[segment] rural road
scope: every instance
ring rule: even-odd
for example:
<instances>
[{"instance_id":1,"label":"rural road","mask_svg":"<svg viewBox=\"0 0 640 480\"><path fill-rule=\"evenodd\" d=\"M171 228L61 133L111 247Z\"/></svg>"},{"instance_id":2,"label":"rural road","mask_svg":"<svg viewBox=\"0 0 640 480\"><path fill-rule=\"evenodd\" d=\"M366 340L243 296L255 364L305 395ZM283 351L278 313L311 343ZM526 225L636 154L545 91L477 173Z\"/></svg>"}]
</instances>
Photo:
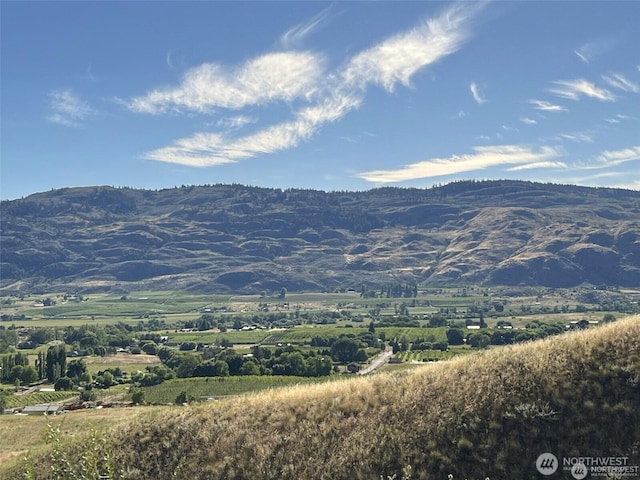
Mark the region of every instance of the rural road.
<instances>
[{"instance_id":1,"label":"rural road","mask_svg":"<svg viewBox=\"0 0 640 480\"><path fill-rule=\"evenodd\" d=\"M365 368L360 370L358 373L360 375L365 375L370 373L374 371L382 365L388 362L391 357L392 357L393 353L391 347L387 346L386 350L375 357L373 359L369 365Z\"/></svg>"}]
</instances>

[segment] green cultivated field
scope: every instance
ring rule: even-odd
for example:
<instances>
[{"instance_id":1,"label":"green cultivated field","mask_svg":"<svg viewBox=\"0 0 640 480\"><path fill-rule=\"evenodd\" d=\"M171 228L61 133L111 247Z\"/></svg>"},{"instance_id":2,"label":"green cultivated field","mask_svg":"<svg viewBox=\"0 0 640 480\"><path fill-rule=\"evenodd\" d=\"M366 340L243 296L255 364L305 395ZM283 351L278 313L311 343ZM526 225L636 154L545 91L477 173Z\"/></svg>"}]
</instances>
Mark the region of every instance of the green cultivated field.
<instances>
[{"instance_id":1,"label":"green cultivated field","mask_svg":"<svg viewBox=\"0 0 640 480\"><path fill-rule=\"evenodd\" d=\"M53 293L37 296L33 295L21 300L16 300L10 305L1 307L0 314L11 314L15 313L24 314L29 320L15 320L20 323L27 321L32 325L38 320L48 320L46 325L55 326L68 325L72 322L92 320L103 323L105 319L109 321L132 321L151 316L185 314L193 314L193 318L197 317L201 309L227 303L230 297L226 295L207 295L168 291L142 291L126 295L126 301L122 295L96 294L85 295L81 301L64 299L61 293ZM44 307L34 305L45 298L50 298L55 301L56 305Z\"/></svg>"},{"instance_id":2,"label":"green cultivated field","mask_svg":"<svg viewBox=\"0 0 640 480\"><path fill-rule=\"evenodd\" d=\"M170 380L155 386L144 388L146 403L161 404L173 403L178 395L182 392L186 393L188 397L193 397L197 399L201 397L217 397L244 394L272 388L300 385L314 383L324 382L337 377L315 377L271 376L239 376L235 377L200 377Z\"/></svg>"},{"instance_id":3,"label":"green cultivated field","mask_svg":"<svg viewBox=\"0 0 640 480\"><path fill-rule=\"evenodd\" d=\"M11 395L6 398L6 408L17 408L32 405L54 403L59 403L72 397L77 396L77 392L59 391L55 392L38 392L22 395Z\"/></svg>"}]
</instances>

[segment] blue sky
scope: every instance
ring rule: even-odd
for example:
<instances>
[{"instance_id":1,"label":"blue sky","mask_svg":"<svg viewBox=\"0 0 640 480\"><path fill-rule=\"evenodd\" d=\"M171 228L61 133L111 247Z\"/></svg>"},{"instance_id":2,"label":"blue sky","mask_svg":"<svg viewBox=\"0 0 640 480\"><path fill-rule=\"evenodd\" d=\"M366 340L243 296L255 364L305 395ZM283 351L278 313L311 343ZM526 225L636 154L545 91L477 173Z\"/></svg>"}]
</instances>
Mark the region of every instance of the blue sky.
<instances>
[{"instance_id":1,"label":"blue sky","mask_svg":"<svg viewBox=\"0 0 640 480\"><path fill-rule=\"evenodd\" d=\"M360 190L381 186L425 187L460 179L511 179L640 189L640 2L153 2L1 2L1 199L11 199L65 186L107 185L157 189L190 184L239 183L266 187Z\"/></svg>"}]
</instances>

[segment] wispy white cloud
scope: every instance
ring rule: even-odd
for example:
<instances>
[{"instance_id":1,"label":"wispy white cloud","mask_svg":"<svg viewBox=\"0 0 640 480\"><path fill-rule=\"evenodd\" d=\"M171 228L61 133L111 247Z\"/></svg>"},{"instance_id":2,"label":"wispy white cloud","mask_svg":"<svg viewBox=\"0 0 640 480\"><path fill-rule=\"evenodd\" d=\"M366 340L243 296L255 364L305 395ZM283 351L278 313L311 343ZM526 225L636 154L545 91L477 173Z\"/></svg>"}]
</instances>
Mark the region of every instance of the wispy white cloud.
<instances>
[{"instance_id":1,"label":"wispy white cloud","mask_svg":"<svg viewBox=\"0 0 640 480\"><path fill-rule=\"evenodd\" d=\"M131 110L140 113L158 114L167 112L188 110L199 112L209 112L216 108L237 109L252 105L261 105L277 101L291 101L297 98L309 98L317 91L319 82L324 74L323 59L320 55L307 52L280 52L268 54L255 58L236 68L230 68L214 63L206 63L187 71L180 86L176 88L154 90L143 96L133 98L128 105Z\"/></svg>"},{"instance_id":2,"label":"wispy white cloud","mask_svg":"<svg viewBox=\"0 0 640 480\"><path fill-rule=\"evenodd\" d=\"M628 79L622 75L616 73L612 73L608 75L602 75L602 77L611 87L619 89L625 91L625 92L640 93L640 85Z\"/></svg>"},{"instance_id":3,"label":"wispy white cloud","mask_svg":"<svg viewBox=\"0 0 640 480\"><path fill-rule=\"evenodd\" d=\"M593 143L594 140L592 135L590 133L580 132L574 132L576 133L564 134L559 134L558 136L559 138L568 140L579 143Z\"/></svg>"},{"instance_id":4,"label":"wispy white cloud","mask_svg":"<svg viewBox=\"0 0 640 480\"><path fill-rule=\"evenodd\" d=\"M612 37L607 38L600 38L593 41L582 44L579 48L574 51L581 61L588 64L595 60L615 46L619 39Z\"/></svg>"},{"instance_id":5,"label":"wispy white cloud","mask_svg":"<svg viewBox=\"0 0 640 480\"><path fill-rule=\"evenodd\" d=\"M332 4L306 22L297 25L286 32L281 36L280 41L281 45L286 49L292 49L298 47L303 42L305 38L325 25L330 17L332 6Z\"/></svg>"},{"instance_id":6,"label":"wispy white cloud","mask_svg":"<svg viewBox=\"0 0 640 480\"><path fill-rule=\"evenodd\" d=\"M89 64L85 72L84 77L85 79L90 81L92 82L96 82L99 80L96 76L92 71L92 64Z\"/></svg>"},{"instance_id":7,"label":"wispy white cloud","mask_svg":"<svg viewBox=\"0 0 640 480\"><path fill-rule=\"evenodd\" d=\"M550 103L550 102L542 100L529 100L529 103L532 104L534 109L543 111L556 112L561 112L568 111L567 108L560 105Z\"/></svg>"},{"instance_id":8,"label":"wispy white cloud","mask_svg":"<svg viewBox=\"0 0 640 480\"><path fill-rule=\"evenodd\" d=\"M583 79L576 79L574 80L565 80L552 82L558 87L549 89L549 91L561 97L573 100L578 100L583 96L594 98L601 101L614 101L615 97L611 92L605 89L597 87L595 84Z\"/></svg>"},{"instance_id":9,"label":"wispy white cloud","mask_svg":"<svg viewBox=\"0 0 640 480\"><path fill-rule=\"evenodd\" d=\"M172 69L174 68L174 66L172 58L172 53L170 49L167 53L166 58L165 60L168 67Z\"/></svg>"},{"instance_id":10,"label":"wispy white cloud","mask_svg":"<svg viewBox=\"0 0 640 480\"><path fill-rule=\"evenodd\" d=\"M482 104L486 103L487 100L481 94L479 90L479 88L475 82L474 82L470 84L470 90L474 99L478 104Z\"/></svg>"},{"instance_id":11,"label":"wispy white cloud","mask_svg":"<svg viewBox=\"0 0 640 480\"><path fill-rule=\"evenodd\" d=\"M456 52L469 36L469 21L484 3L458 3L448 8L442 15L420 23L412 29L392 37L375 46L355 55L347 64L346 68L340 73L346 84L364 89L367 84L378 84L388 91L393 91L398 84L409 86L411 77L420 70Z\"/></svg>"},{"instance_id":12,"label":"wispy white cloud","mask_svg":"<svg viewBox=\"0 0 640 480\"><path fill-rule=\"evenodd\" d=\"M456 155L446 158L438 158L422 161L405 166L399 169L389 170L377 170L360 173L358 177L373 183L393 183L422 178L428 178L479 170L506 165L516 165L523 166L548 162L560 156L560 152L553 147L547 146L540 147L537 151L528 146L516 145L498 145L494 146L477 146L473 148L474 153L462 155Z\"/></svg>"},{"instance_id":13,"label":"wispy white cloud","mask_svg":"<svg viewBox=\"0 0 640 480\"><path fill-rule=\"evenodd\" d=\"M69 127L80 127L83 120L96 112L74 92L70 89L61 89L52 91L48 94L49 100L49 112L48 121Z\"/></svg>"},{"instance_id":14,"label":"wispy white cloud","mask_svg":"<svg viewBox=\"0 0 640 480\"><path fill-rule=\"evenodd\" d=\"M543 161L539 162L534 162L526 164L508 168L507 171L517 171L533 169L544 168L567 168L567 166L564 162L556 161Z\"/></svg>"},{"instance_id":15,"label":"wispy white cloud","mask_svg":"<svg viewBox=\"0 0 640 480\"><path fill-rule=\"evenodd\" d=\"M236 116L225 118L216 121L214 125L217 127L229 129L237 129L256 122L256 119L245 115Z\"/></svg>"},{"instance_id":16,"label":"wispy white cloud","mask_svg":"<svg viewBox=\"0 0 640 480\"><path fill-rule=\"evenodd\" d=\"M622 114L618 114L613 117L607 118L606 117L605 121L612 124L617 124L622 122L623 121L632 119L633 117L626 115Z\"/></svg>"},{"instance_id":17,"label":"wispy white cloud","mask_svg":"<svg viewBox=\"0 0 640 480\"><path fill-rule=\"evenodd\" d=\"M580 50L575 50L574 52L580 59L582 61L585 63L589 63L589 57L586 55Z\"/></svg>"},{"instance_id":18,"label":"wispy white cloud","mask_svg":"<svg viewBox=\"0 0 640 480\"><path fill-rule=\"evenodd\" d=\"M326 72L324 59L321 55L308 52L270 53L252 60L237 68L208 63L195 68L186 73L181 84L175 88L156 90L131 100L128 105L132 111L155 114L187 110L206 113L219 109L239 109L250 106L264 106L276 102L288 102L293 109L292 120L268 126L252 134L236 138L220 132L210 133L201 132L175 141L172 145L147 152L143 157L154 160L196 166L218 165L291 148L311 138L326 123L337 121L363 103L367 87L377 85L391 92L399 85L410 85L411 77L425 67L457 51L469 35L469 22L482 3L467 4L461 3L452 5L442 14L357 54L346 61L343 67L334 72ZM316 23L311 22L304 29L301 25L298 35L311 31ZM292 39L297 35L293 32L288 36Z\"/></svg>"},{"instance_id":19,"label":"wispy white cloud","mask_svg":"<svg viewBox=\"0 0 640 480\"><path fill-rule=\"evenodd\" d=\"M604 168L618 165L632 161L636 161L640 160L640 145L620 150L608 150L604 151L596 158Z\"/></svg>"},{"instance_id":20,"label":"wispy white cloud","mask_svg":"<svg viewBox=\"0 0 640 480\"><path fill-rule=\"evenodd\" d=\"M309 139L323 123L335 121L343 116L349 111L360 106L360 99L347 95L340 95L336 94L321 104L300 110L294 120L274 125L250 135L233 139L219 133L198 133L190 137L177 140L173 145L157 149L145 154L145 158L160 161L198 167L212 166L232 163L261 154L266 154L295 147L301 142Z\"/></svg>"},{"instance_id":21,"label":"wispy white cloud","mask_svg":"<svg viewBox=\"0 0 640 480\"><path fill-rule=\"evenodd\" d=\"M556 183L561 183L570 184L599 186L611 188L618 188L636 190L640 190L640 180L635 180L629 177L628 172L616 171L610 172L603 172L595 174L579 175L573 175L568 178L556 179L550 180ZM576 169L572 167L571 172L579 173L582 169Z\"/></svg>"},{"instance_id":22,"label":"wispy white cloud","mask_svg":"<svg viewBox=\"0 0 640 480\"><path fill-rule=\"evenodd\" d=\"M521 122L529 125L533 125L537 123L538 122L534 119L533 119L526 117L521 117L520 120Z\"/></svg>"}]
</instances>

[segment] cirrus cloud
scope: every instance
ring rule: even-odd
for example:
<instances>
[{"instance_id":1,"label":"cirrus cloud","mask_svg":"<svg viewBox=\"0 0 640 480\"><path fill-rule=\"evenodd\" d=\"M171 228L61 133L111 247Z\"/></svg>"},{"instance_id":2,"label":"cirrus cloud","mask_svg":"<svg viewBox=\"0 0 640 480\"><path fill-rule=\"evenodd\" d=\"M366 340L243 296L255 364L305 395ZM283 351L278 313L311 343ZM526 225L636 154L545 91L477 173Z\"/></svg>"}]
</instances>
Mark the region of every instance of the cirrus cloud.
<instances>
[{"instance_id":1,"label":"cirrus cloud","mask_svg":"<svg viewBox=\"0 0 640 480\"><path fill-rule=\"evenodd\" d=\"M621 74L613 73L607 75L603 75L602 78L611 86L618 89L625 91L625 92L640 93L640 86L636 83L628 79Z\"/></svg>"},{"instance_id":2,"label":"cirrus cloud","mask_svg":"<svg viewBox=\"0 0 640 480\"><path fill-rule=\"evenodd\" d=\"M543 111L554 112L562 112L569 111L565 107L542 100L537 100L529 100L529 102L533 107L534 109Z\"/></svg>"},{"instance_id":3,"label":"cirrus cloud","mask_svg":"<svg viewBox=\"0 0 640 480\"><path fill-rule=\"evenodd\" d=\"M640 160L640 146L636 146L618 150L608 150L602 151L597 160L608 167L622 164L627 162Z\"/></svg>"},{"instance_id":4,"label":"cirrus cloud","mask_svg":"<svg viewBox=\"0 0 640 480\"><path fill-rule=\"evenodd\" d=\"M469 36L469 21L483 4L479 3L475 5L469 4L455 4L438 17L421 22L415 27L406 32L394 36L354 56L348 63L341 75L346 84L358 86L363 89L370 83L378 84L388 91L393 91L398 84L408 86L413 75L423 68L457 51Z\"/></svg>"},{"instance_id":5,"label":"cirrus cloud","mask_svg":"<svg viewBox=\"0 0 640 480\"><path fill-rule=\"evenodd\" d=\"M140 113L156 114L187 110L199 112L209 112L216 108L236 110L250 105L260 105L278 101L291 101L297 98L310 98L318 90L318 82L324 73L322 56L309 52L279 52L268 54L255 58L236 68L230 68L214 63L205 63L186 72L180 85L176 88L154 90L143 96L133 98L128 105L130 110Z\"/></svg>"},{"instance_id":6,"label":"cirrus cloud","mask_svg":"<svg viewBox=\"0 0 640 480\"><path fill-rule=\"evenodd\" d=\"M309 52L286 52L265 54L233 69L209 62L187 71L179 87L154 90L145 95L133 98L127 105L130 110L141 113L162 114L173 112L192 111L208 114L218 109L236 110L250 106L264 107L275 102L287 102L292 108L292 119L267 126L256 132L235 138L219 132L200 132L144 154L144 158L192 166L206 166L219 165L292 148L309 139L326 123L335 122L363 104L368 85L377 85L390 92L400 85L408 86L417 72L457 51L469 36L469 22L484 3L470 4L460 3L451 6L438 16L419 23L414 28L391 37L353 56L334 72L327 72L323 55ZM323 20L322 16L286 36L305 35Z\"/></svg>"},{"instance_id":7,"label":"cirrus cloud","mask_svg":"<svg viewBox=\"0 0 640 480\"><path fill-rule=\"evenodd\" d=\"M49 106L50 112L48 119L50 122L69 127L80 127L83 120L96 112L71 89L60 89L49 92Z\"/></svg>"},{"instance_id":8,"label":"cirrus cloud","mask_svg":"<svg viewBox=\"0 0 640 480\"><path fill-rule=\"evenodd\" d=\"M475 82L474 82L470 84L470 90L474 99L478 104L482 104L486 103L487 100L481 94L479 90L479 88Z\"/></svg>"},{"instance_id":9,"label":"cirrus cloud","mask_svg":"<svg viewBox=\"0 0 640 480\"><path fill-rule=\"evenodd\" d=\"M358 177L373 183L394 183L417 179L449 175L478 170L505 165L519 165L521 169L526 168L538 168L543 165L550 166L550 161L561 155L556 148L548 146L542 146L537 151L528 146L516 145L496 145L494 146L477 146L473 148L474 153L453 156L446 158L435 158L407 165L399 169L389 170L377 170L360 173Z\"/></svg>"},{"instance_id":10,"label":"cirrus cloud","mask_svg":"<svg viewBox=\"0 0 640 480\"><path fill-rule=\"evenodd\" d=\"M614 101L615 97L610 91L598 87L593 83L583 79L576 79L574 80L568 80L554 81L553 83L558 86L548 90L551 92L561 97L573 100L578 100L583 96L594 98L601 101Z\"/></svg>"}]
</instances>

